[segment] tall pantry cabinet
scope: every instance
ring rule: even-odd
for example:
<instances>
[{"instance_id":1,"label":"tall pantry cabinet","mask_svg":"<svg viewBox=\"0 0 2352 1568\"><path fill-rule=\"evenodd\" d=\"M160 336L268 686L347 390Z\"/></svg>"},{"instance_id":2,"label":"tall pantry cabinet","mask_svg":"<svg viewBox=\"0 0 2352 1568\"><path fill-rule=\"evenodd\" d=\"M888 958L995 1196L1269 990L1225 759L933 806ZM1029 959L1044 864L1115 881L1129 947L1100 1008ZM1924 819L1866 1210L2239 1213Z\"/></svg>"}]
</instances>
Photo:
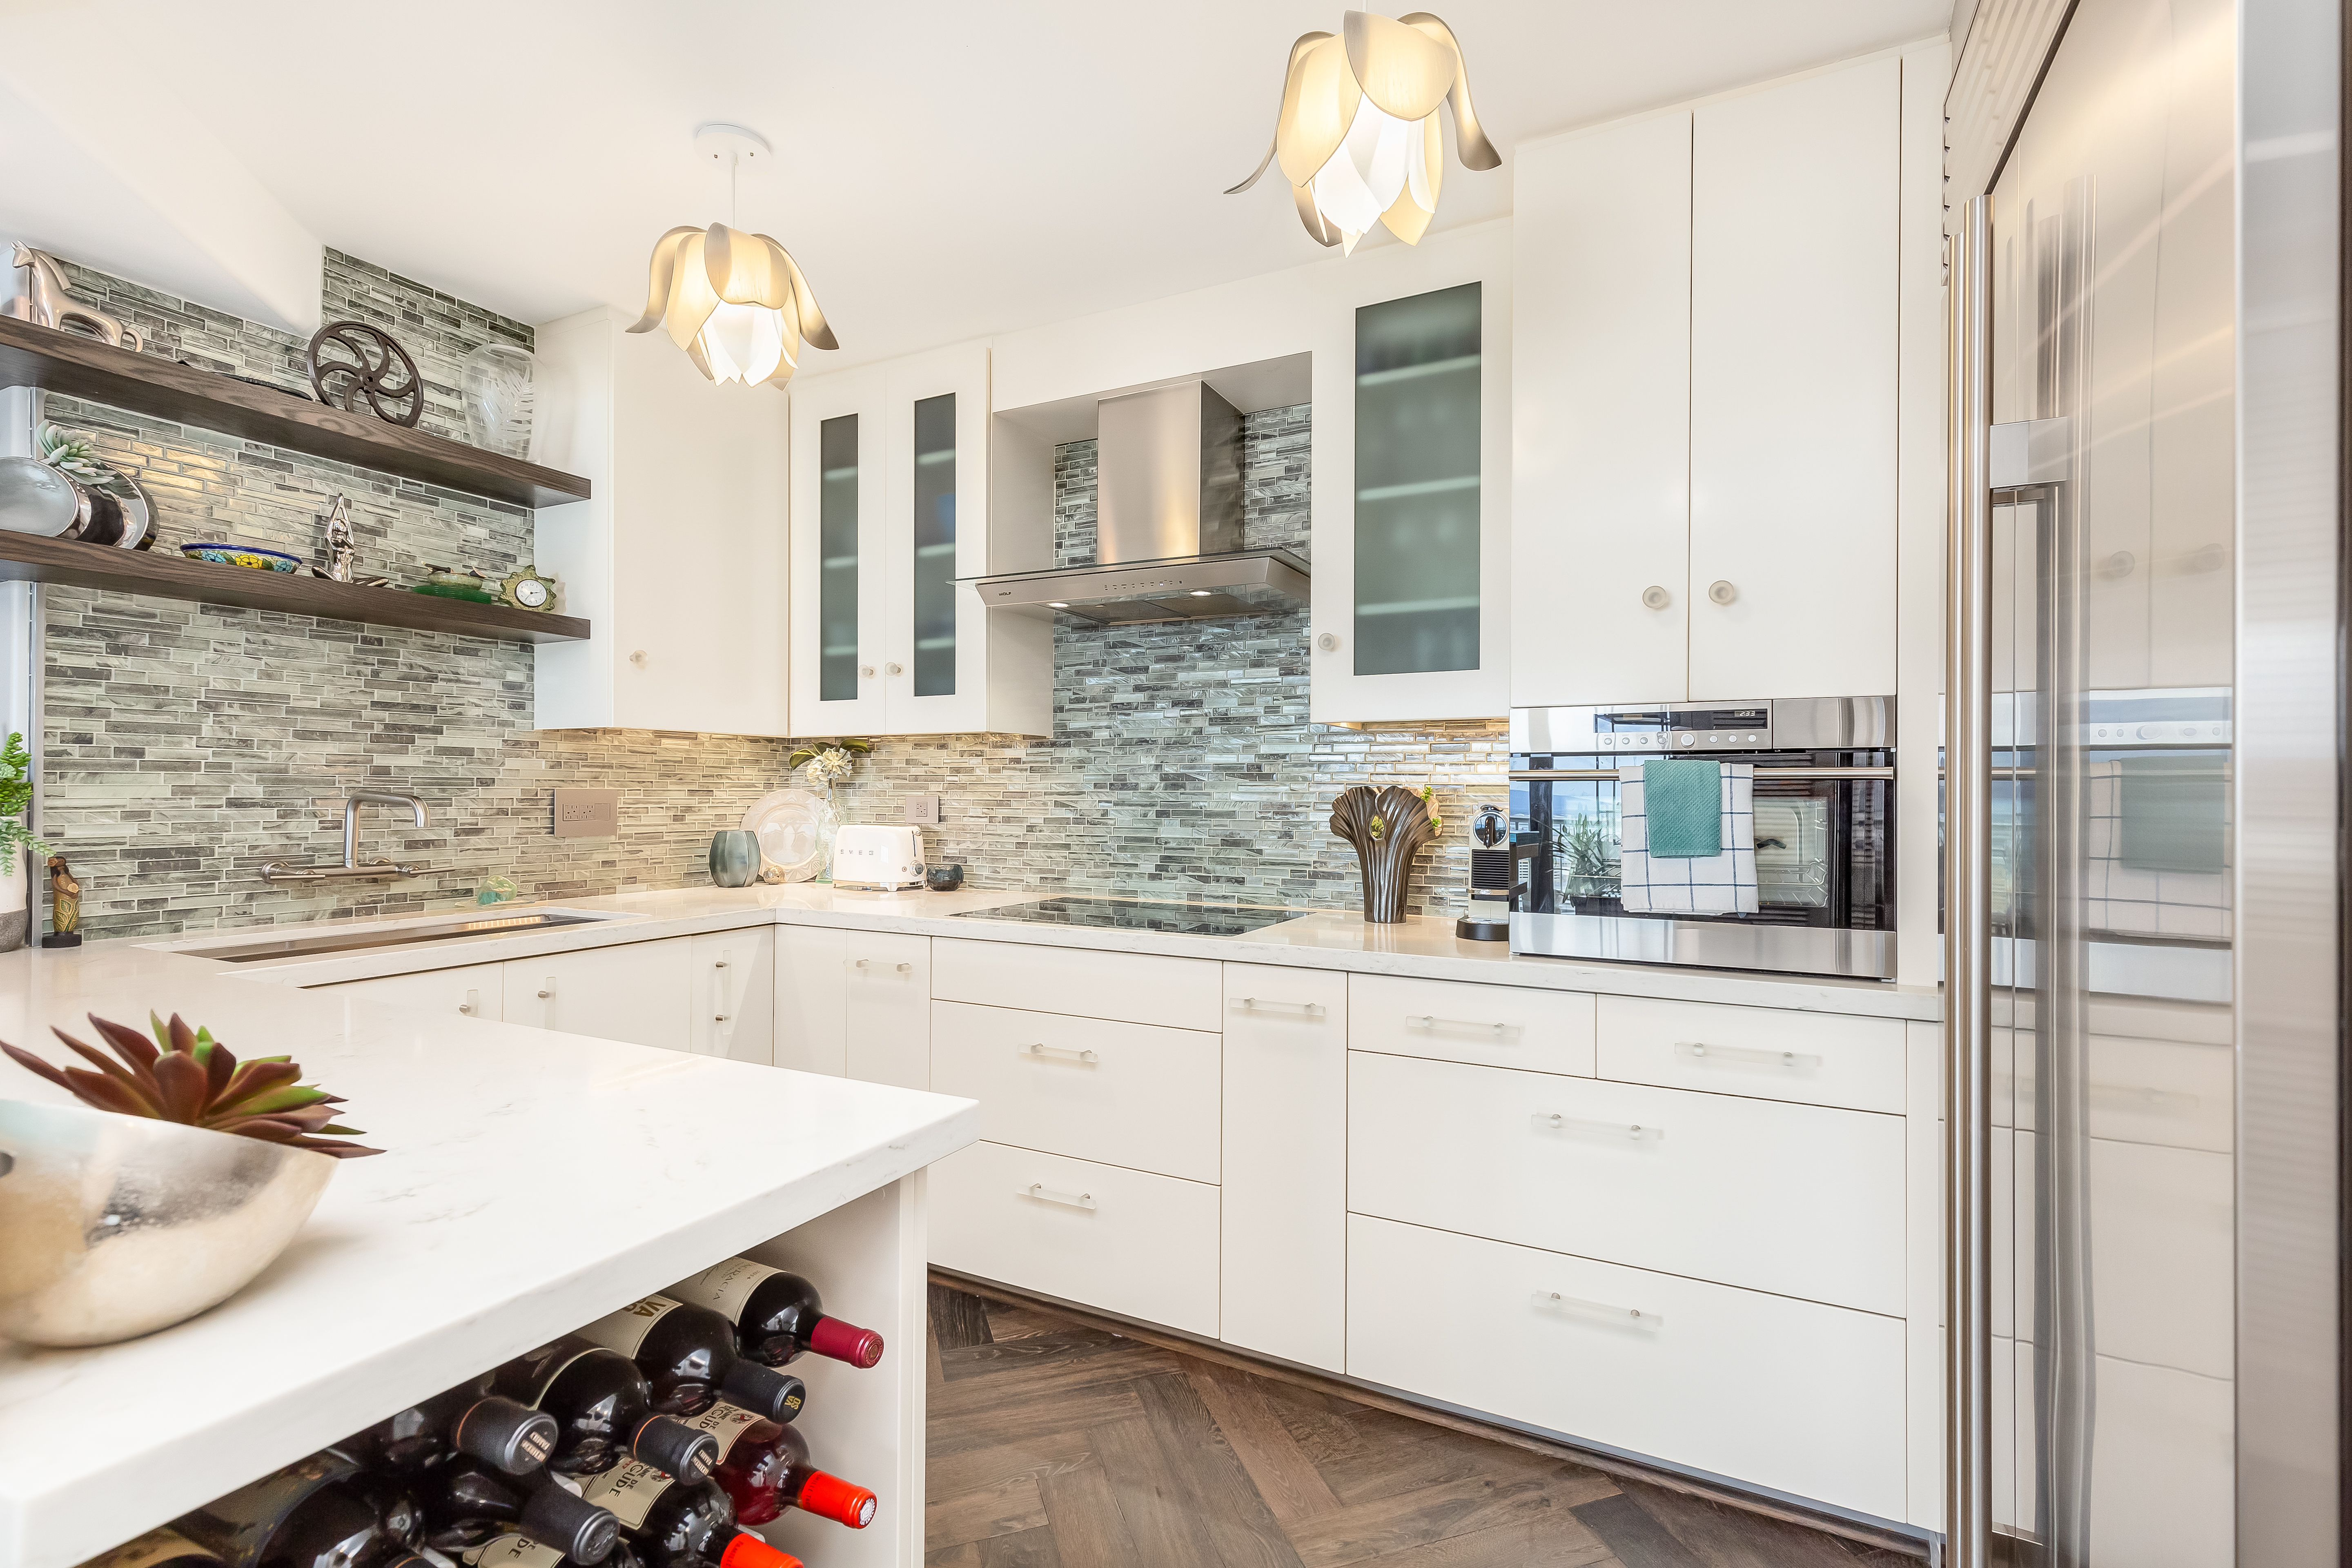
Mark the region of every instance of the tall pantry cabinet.
<instances>
[{"instance_id":1,"label":"tall pantry cabinet","mask_svg":"<svg viewBox=\"0 0 2352 1568\"><path fill-rule=\"evenodd\" d=\"M1942 350L1898 341L1899 294L1906 270L1941 263L1903 242L1902 107L1905 91L1942 93L1944 85L1890 53L1727 97L1521 147L1515 174L1512 706L1892 693L1896 689L1898 365L1902 354Z\"/></svg>"}]
</instances>

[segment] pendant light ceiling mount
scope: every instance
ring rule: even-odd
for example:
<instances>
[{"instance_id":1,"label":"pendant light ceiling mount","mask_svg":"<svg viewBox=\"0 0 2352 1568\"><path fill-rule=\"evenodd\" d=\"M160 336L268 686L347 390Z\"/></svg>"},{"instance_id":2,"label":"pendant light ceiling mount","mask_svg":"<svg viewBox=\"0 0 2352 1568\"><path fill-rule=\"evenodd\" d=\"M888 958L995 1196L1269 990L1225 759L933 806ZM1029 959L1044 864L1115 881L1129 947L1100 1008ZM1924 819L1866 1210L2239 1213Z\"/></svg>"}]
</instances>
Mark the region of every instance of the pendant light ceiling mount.
<instances>
[{"instance_id":1,"label":"pendant light ceiling mount","mask_svg":"<svg viewBox=\"0 0 2352 1568\"><path fill-rule=\"evenodd\" d=\"M1397 19L1362 10L1347 12L1341 33L1310 32L1291 46L1274 142L1255 173L1225 194L1247 192L1278 161L1304 226L1318 243L1348 251L1377 222L1409 244L1416 244L1436 212L1444 160L1444 139L1437 115L1441 104L1452 108L1460 161L1474 172L1495 169L1502 161L1475 117L1461 47L1447 24L1430 13L1414 12Z\"/></svg>"},{"instance_id":2,"label":"pendant light ceiling mount","mask_svg":"<svg viewBox=\"0 0 2352 1568\"><path fill-rule=\"evenodd\" d=\"M804 342L829 351L839 346L804 277L791 256L771 237L738 229L740 178L774 162L772 149L765 138L741 126L715 122L698 127L693 138L697 159L725 168L729 179L730 221L700 228L687 225L671 229L656 243L650 262L647 305L643 319L627 330L635 334L662 327L709 380L784 386L796 368Z\"/></svg>"}]
</instances>

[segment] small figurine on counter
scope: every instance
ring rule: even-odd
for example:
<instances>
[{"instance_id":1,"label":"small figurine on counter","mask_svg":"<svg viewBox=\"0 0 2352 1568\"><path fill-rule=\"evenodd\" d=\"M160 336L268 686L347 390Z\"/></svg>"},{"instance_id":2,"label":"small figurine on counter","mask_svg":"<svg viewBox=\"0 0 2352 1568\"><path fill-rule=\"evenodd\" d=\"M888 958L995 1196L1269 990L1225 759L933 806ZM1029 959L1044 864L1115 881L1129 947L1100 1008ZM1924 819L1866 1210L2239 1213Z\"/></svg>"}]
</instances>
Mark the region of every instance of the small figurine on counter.
<instances>
[{"instance_id":1,"label":"small figurine on counter","mask_svg":"<svg viewBox=\"0 0 2352 1568\"><path fill-rule=\"evenodd\" d=\"M44 948L64 948L79 946L82 939L79 932L81 885L72 874L64 857L54 853L46 861L50 872L52 931L40 939Z\"/></svg>"}]
</instances>

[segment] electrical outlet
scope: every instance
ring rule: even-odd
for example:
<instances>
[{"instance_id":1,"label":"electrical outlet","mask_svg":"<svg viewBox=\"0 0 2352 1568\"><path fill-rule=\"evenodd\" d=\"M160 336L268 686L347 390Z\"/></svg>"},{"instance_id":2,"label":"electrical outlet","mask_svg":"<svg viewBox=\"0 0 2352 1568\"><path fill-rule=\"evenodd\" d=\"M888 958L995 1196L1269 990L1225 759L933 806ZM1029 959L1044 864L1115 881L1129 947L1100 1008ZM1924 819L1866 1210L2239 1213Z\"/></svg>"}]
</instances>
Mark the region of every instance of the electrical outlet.
<instances>
[{"instance_id":1,"label":"electrical outlet","mask_svg":"<svg viewBox=\"0 0 2352 1568\"><path fill-rule=\"evenodd\" d=\"M597 837L616 836L620 791L615 788L556 788L553 792L553 836L561 837Z\"/></svg>"},{"instance_id":2,"label":"electrical outlet","mask_svg":"<svg viewBox=\"0 0 2352 1568\"><path fill-rule=\"evenodd\" d=\"M937 826L940 821L940 795L934 794L904 796L902 821L911 824Z\"/></svg>"}]
</instances>

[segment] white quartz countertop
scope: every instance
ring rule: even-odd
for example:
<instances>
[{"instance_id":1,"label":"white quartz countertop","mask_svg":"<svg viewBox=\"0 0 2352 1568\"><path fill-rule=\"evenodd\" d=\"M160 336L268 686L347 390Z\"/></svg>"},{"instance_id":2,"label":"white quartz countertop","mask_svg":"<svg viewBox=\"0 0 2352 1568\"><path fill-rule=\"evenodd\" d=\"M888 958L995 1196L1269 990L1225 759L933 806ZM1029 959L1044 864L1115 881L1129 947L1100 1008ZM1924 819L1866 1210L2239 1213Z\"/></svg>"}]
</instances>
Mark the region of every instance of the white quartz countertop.
<instances>
[{"instance_id":1,"label":"white quartz countertop","mask_svg":"<svg viewBox=\"0 0 2352 1568\"><path fill-rule=\"evenodd\" d=\"M95 1350L45 1351L0 1343L0 1565L63 1568L466 1377L930 1163L978 1137L978 1105L965 1100L500 1024L446 1020L346 994L241 983L237 968L114 942L68 952L26 951L0 956L0 1038L68 1059L47 1027L60 1024L88 1040L85 1013L142 1025L151 1008L207 1025L240 1055L293 1054L314 1080L348 1098L345 1120L387 1153L341 1163L311 1219L287 1251L247 1289L210 1312L148 1337ZM0 1058L0 1096L62 1100L63 1092Z\"/></svg>"},{"instance_id":2,"label":"white quartz countertop","mask_svg":"<svg viewBox=\"0 0 2352 1568\"><path fill-rule=\"evenodd\" d=\"M612 919L501 937L478 937L349 953L209 965L251 978L307 986L762 924L824 925L962 939L1197 958L1932 1021L1941 1017L1937 988L1822 978L1780 978L1739 972L1511 955L1506 943L1461 941L1450 918L1412 917L1398 925L1370 925L1352 911L1321 910L1293 917L1236 938L1067 926L986 918L988 910L1056 896L1038 889L856 894L807 883L731 889L704 887L564 900L546 907L604 913ZM314 928L242 928L160 944L170 951L199 954L206 946ZM479 913L509 913L539 906L503 905Z\"/></svg>"}]
</instances>

